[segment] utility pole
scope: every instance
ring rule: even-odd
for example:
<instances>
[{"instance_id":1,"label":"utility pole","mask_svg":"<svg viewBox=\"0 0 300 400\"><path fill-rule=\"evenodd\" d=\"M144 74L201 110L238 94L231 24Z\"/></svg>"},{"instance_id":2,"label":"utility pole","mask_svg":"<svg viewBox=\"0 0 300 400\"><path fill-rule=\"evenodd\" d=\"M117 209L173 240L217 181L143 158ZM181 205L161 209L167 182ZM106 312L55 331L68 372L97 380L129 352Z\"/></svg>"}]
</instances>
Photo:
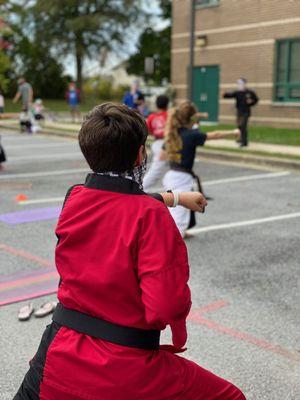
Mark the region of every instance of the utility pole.
<instances>
[{"instance_id":1,"label":"utility pole","mask_svg":"<svg viewBox=\"0 0 300 400\"><path fill-rule=\"evenodd\" d=\"M190 0L190 56L189 60L188 77L188 97L192 102L193 94L193 78L194 58L194 54L195 34L195 0Z\"/></svg>"}]
</instances>

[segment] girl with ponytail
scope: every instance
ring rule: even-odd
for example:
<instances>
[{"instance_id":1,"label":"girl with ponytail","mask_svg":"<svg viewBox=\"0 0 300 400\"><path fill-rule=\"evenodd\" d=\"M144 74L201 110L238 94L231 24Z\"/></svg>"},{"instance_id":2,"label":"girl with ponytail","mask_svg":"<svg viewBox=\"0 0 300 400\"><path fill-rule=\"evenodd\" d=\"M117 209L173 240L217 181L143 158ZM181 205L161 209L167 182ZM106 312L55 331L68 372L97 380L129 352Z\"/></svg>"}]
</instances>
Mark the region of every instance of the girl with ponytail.
<instances>
[{"instance_id":1,"label":"girl with ponytail","mask_svg":"<svg viewBox=\"0 0 300 400\"><path fill-rule=\"evenodd\" d=\"M175 108L170 110L165 132L165 149L170 166L170 170L164 175L163 183L166 190L171 190L178 193L192 190L194 178L198 184L198 188L202 193L202 190L199 178L194 174L193 169L197 146L203 146L207 140L218 139L233 136L240 137L240 129L224 131L216 131L205 133L200 132L197 128L194 128L195 124L198 128L198 122L204 113L199 113L195 105L189 101L185 101ZM170 210L170 211L182 236L184 236L187 229L192 227L196 224L194 214L180 206Z\"/></svg>"}]
</instances>

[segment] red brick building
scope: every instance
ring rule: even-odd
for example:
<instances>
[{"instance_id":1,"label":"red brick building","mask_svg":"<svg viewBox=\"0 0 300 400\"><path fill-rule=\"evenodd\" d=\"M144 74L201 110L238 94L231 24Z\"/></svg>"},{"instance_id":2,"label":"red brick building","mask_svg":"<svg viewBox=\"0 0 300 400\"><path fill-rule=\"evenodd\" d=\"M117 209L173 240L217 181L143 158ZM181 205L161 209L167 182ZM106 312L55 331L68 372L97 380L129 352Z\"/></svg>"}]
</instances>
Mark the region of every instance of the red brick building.
<instances>
[{"instance_id":1,"label":"red brick building","mask_svg":"<svg viewBox=\"0 0 300 400\"><path fill-rule=\"evenodd\" d=\"M245 77L248 81L248 87L255 90L260 98L260 103L253 112L252 122L258 125L285 126L300 129L300 0L194 0L193 12L195 17L193 83L191 97L201 110L209 112L210 120L225 123L234 123L234 101L222 99L222 92L235 89L237 77ZM172 82L176 90L176 100L180 101L189 97L190 46L191 28L191 0L173 0L172 51Z\"/></svg>"}]
</instances>

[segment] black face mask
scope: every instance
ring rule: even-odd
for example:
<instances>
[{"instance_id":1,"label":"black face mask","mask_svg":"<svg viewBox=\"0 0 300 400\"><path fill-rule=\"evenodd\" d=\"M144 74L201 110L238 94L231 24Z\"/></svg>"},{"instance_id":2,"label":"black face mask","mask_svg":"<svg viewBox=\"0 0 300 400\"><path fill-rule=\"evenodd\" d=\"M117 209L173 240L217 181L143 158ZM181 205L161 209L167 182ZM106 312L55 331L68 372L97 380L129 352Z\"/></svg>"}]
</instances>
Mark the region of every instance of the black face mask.
<instances>
[{"instance_id":1,"label":"black face mask","mask_svg":"<svg viewBox=\"0 0 300 400\"><path fill-rule=\"evenodd\" d=\"M143 178L145 174L147 167L147 154L140 165L133 168L133 170L119 173L118 173L111 171L101 172L97 172L97 174L102 175L115 176L119 176L125 178L130 179L134 181L138 184L140 189L143 190Z\"/></svg>"},{"instance_id":2,"label":"black face mask","mask_svg":"<svg viewBox=\"0 0 300 400\"><path fill-rule=\"evenodd\" d=\"M133 179L137 182L141 190L142 188L143 190L143 179L146 172L147 166L147 154L140 165L135 167L134 168L132 172L133 174Z\"/></svg>"}]
</instances>

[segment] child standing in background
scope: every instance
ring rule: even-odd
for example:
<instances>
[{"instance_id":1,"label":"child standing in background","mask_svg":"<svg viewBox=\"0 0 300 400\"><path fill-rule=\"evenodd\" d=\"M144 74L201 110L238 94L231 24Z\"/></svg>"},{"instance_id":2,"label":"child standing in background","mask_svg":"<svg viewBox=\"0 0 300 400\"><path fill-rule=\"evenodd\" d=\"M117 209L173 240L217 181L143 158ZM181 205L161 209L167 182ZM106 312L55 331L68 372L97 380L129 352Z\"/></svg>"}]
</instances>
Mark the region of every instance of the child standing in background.
<instances>
[{"instance_id":1,"label":"child standing in background","mask_svg":"<svg viewBox=\"0 0 300 400\"><path fill-rule=\"evenodd\" d=\"M33 133L33 129L32 129L34 121L34 118L32 112L28 108L24 107L21 112L19 117L20 129L21 132L25 132L30 134Z\"/></svg>"},{"instance_id":2,"label":"child standing in background","mask_svg":"<svg viewBox=\"0 0 300 400\"><path fill-rule=\"evenodd\" d=\"M44 107L42 99L36 99L33 104L33 108L34 118L36 121L40 121L45 119L44 114L43 116L44 108Z\"/></svg>"},{"instance_id":3,"label":"child standing in background","mask_svg":"<svg viewBox=\"0 0 300 400\"><path fill-rule=\"evenodd\" d=\"M72 118L72 122L76 122L76 117L80 120L79 104L80 100L80 93L79 89L76 88L76 85L74 81L69 84L69 88L66 95L67 100L70 107L71 116Z\"/></svg>"},{"instance_id":4,"label":"child standing in background","mask_svg":"<svg viewBox=\"0 0 300 400\"><path fill-rule=\"evenodd\" d=\"M167 111L169 102L169 98L165 95L161 95L157 97L156 102L157 112L150 115L147 119L147 124L149 133L154 137L154 141L151 148L152 152L152 162L149 169L144 178L143 184L146 191L155 184L158 179L161 178L163 172L166 165L166 161L161 159L160 158L162 147L164 143L164 131L166 126L167 116Z\"/></svg>"}]
</instances>

